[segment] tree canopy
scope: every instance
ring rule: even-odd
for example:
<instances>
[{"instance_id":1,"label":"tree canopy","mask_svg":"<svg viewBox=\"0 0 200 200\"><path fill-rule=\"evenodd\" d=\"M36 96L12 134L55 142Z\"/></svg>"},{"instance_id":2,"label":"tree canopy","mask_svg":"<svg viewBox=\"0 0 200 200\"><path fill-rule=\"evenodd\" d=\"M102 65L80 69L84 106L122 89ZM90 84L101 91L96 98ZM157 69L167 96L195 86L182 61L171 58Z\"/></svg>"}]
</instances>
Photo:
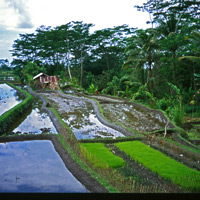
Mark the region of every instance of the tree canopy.
<instances>
[{"instance_id":1,"label":"tree canopy","mask_svg":"<svg viewBox=\"0 0 200 200\"><path fill-rule=\"evenodd\" d=\"M187 104L191 101L199 86L196 80L196 74L200 74L200 63L199 59L200 53L199 45L200 23L200 0L149 0L141 6L135 5L138 11L148 12L151 20L146 23L152 23L152 28L145 29L131 28L125 24L120 26L98 30L91 33L91 28L95 25L85 23L82 21L73 21L63 25L55 27L40 26L33 34L20 34L19 39L15 40L13 46L12 52L13 60L12 65L15 66L15 72L21 74L22 78L26 76L29 68L35 67L34 73L44 72L53 75L60 75L62 80L69 80L76 79L76 82L84 88L98 88L98 90L106 93L116 95L118 90L125 96L135 99L139 98L143 99L170 99L175 93L170 84L180 89L183 103Z\"/></svg>"}]
</instances>

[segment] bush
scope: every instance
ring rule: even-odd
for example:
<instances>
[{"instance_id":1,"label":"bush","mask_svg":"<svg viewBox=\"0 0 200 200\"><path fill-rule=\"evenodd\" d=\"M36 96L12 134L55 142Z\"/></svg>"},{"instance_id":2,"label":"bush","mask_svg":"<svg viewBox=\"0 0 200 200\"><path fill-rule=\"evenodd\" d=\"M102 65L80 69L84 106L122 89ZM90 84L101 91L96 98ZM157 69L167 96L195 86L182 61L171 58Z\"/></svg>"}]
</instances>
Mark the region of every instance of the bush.
<instances>
[{"instance_id":1,"label":"bush","mask_svg":"<svg viewBox=\"0 0 200 200\"><path fill-rule=\"evenodd\" d=\"M170 105L170 100L165 98L163 98L159 100L156 102L156 104L158 107L160 109L164 111L168 109Z\"/></svg>"},{"instance_id":2,"label":"bush","mask_svg":"<svg viewBox=\"0 0 200 200\"><path fill-rule=\"evenodd\" d=\"M92 83L87 90L89 94L94 94L98 89L98 87L97 87Z\"/></svg>"},{"instance_id":3,"label":"bush","mask_svg":"<svg viewBox=\"0 0 200 200\"><path fill-rule=\"evenodd\" d=\"M176 105L171 109L170 114L173 120L176 124L176 125L181 127L183 124L183 120L185 112L184 108L182 107L181 111L180 108L178 105Z\"/></svg>"},{"instance_id":4,"label":"bush","mask_svg":"<svg viewBox=\"0 0 200 200\"><path fill-rule=\"evenodd\" d=\"M153 94L148 91L147 84L140 86L137 92L133 94L132 99L133 101L138 100L142 100L142 101L150 103L151 105L155 104L156 99L153 95Z\"/></svg>"}]
</instances>

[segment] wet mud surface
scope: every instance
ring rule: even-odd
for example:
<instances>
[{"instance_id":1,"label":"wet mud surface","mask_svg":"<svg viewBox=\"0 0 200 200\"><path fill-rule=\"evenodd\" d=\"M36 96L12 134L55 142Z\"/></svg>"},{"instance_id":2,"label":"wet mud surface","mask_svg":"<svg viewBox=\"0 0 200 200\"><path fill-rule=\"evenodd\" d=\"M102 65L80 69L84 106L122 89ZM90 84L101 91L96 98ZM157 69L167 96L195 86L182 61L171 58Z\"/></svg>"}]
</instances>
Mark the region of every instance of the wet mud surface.
<instances>
[{"instance_id":1,"label":"wet mud surface","mask_svg":"<svg viewBox=\"0 0 200 200\"><path fill-rule=\"evenodd\" d=\"M112 97L104 95L83 95L87 98L93 98L99 101L100 104L103 109L103 113L106 119L111 123L115 124L119 123L124 125L126 128L130 128L134 131L134 130L138 132L150 132L161 129L164 129L168 121L168 120L161 111L151 109L137 103L130 102L130 99L123 99L119 97ZM175 128L173 124L169 122L167 127L170 128ZM81 96L81 94L78 95Z\"/></svg>"},{"instance_id":2,"label":"wet mud surface","mask_svg":"<svg viewBox=\"0 0 200 200\"><path fill-rule=\"evenodd\" d=\"M150 132L161 129L164 129L167 122L167 120L163 118L160 114L154 111L149 111L145 110L141 107L137 107L132 104L125 104L101 103L101 105L104 111L104 115L109 121L114 122L118 122L122 124L139 132Z\"/></svg>"},{"instance_id":3,"label":"wet mud surface","mask_svg":"<svg viewBox=\"0 0 200 200\"><path fill-rule=\"evenodd\" d=\"M51 107L57 108L56 109L63 120L72 130L75 135L77 139L91 139L95 138L114 137L122 137L125 136L121 133L111 128L106 126L99 121L90 102L84 101L81 100L68 97L63 98L57 94L53 93L50 94L46 93L39 93L47 97Z\"/></svg>"}]
</instances>

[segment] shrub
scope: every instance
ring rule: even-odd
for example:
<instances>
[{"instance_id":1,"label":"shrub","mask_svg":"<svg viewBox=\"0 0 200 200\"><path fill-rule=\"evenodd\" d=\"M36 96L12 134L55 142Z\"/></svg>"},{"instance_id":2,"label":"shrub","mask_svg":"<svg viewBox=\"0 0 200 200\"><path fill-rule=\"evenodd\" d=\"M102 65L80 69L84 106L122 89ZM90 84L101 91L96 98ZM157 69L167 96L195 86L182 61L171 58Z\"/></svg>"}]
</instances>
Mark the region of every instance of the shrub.
<instances>
[{"instance_id":1,"label":"shrub","mask_svg":"<svg viewBox=\"0 0 200 200\"><path fill-rule=\"evenodd\" d=\"M163 110L163 111L167 110L170 105L170 100L165 98L161 98L163 99L158 100L156 103L159 109Z\"/></svg>"},{"instance_id":2,"label":"shrub","mask_svg":"<svg viewBox=\"0 0 200 200\"><path fill-rule=\"evenodd\" d=\"M170 114L173 120L176 124L178 126L182 126L183 124L183 120L185 112L183 106L181 110L180 111L180 107L177 105L176 105L171 109Z\"/></svg>"},{"instance_id":3,"label":"shrub","mask_svg":"<svg viewBox=\"0 0 200 200\"><path fill-rule=\"evenodd\" d=\"M90 94L94 94L98 89L99 88L92 83L87 90L89 93Z\"/></svg>"}]
</instances>

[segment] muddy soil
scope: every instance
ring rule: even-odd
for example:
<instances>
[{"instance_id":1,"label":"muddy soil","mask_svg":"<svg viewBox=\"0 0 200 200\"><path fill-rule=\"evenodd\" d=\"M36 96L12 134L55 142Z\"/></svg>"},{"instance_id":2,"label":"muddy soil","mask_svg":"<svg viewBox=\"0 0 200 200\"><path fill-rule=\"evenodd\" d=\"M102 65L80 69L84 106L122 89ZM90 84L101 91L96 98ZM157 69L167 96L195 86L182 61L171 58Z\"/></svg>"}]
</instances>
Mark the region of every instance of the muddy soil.
<instances>
[{"instance_id":1,"label":"muddy soil","mask_svg":"<svg viewBox=\"0 0 200 200\"><path fill-rule=\"evenodd\" d=\"M168 120L161 111L151 109L139 104L131 102L130 101L129 99L125 99L103 95L89 95L79 94L79 96L83 96L87 98L93 98L99 101L100 104L104 111L104 115L106 119L107 119L112 123L120 123L124 125L126 126L124 127L130 128L139 132L150 132L161 129L164 129L166 124ZM169 121L168 128L174 128L174 125L170 122Z\"/></svg>"},{"instance_id":2,"label":"muddy soil","mask_svg":"<svg viewBox=\"0 0 200 200\"><path fill-rule=\"evenodd\" d=\"M127 127L131 128L134 130L141 132L150 132L161 129L164 129L167 122L168 121L164 118L158 113L154 111L148 111L144 109L141 107L137 107L132 104L123 104L103 103L101 105L104 111L104 116L109 120L112 122L118 122L123 124Z\"/></svg>"},{"instance_id":3,"label":"muddy soil","mask_svg":"<svg viewBox=\"0 0 200 200\"><path fill-rule=\"evenodd\" d=\"M91 103L86 101L83 101L69 97L61 97L54 93L49 94L45 93L40 93L43 95L47 97L51 107L57 108L56 109L63 120L72 130L75 135L77 139L91 139L95 138L114 137L124 137L124 135L117 131L108 127L107 127L100 122L98 120Z\"/></svg>"}]
</instances>

